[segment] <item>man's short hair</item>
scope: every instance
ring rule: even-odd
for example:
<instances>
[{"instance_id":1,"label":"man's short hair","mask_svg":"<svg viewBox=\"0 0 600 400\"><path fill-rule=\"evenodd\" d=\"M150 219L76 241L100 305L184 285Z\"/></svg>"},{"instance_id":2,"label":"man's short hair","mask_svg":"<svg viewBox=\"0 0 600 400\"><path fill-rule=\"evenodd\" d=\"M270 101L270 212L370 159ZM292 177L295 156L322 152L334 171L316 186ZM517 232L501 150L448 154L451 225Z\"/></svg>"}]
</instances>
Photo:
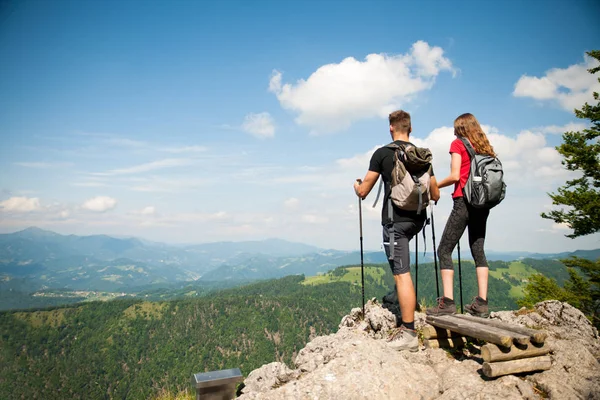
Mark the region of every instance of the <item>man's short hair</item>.
<instances>
[{"instance_id":1,"label":"man's short hair","mask_svg":"<svg viewBox=\"0 0 600 400\"><path fill-rule=\"evenodd\" d=\"M389 114L389 123L395 131L408 133L411 128L411 121L410 114L402 110L398 110Z\"/></svg>"}]
</instances>

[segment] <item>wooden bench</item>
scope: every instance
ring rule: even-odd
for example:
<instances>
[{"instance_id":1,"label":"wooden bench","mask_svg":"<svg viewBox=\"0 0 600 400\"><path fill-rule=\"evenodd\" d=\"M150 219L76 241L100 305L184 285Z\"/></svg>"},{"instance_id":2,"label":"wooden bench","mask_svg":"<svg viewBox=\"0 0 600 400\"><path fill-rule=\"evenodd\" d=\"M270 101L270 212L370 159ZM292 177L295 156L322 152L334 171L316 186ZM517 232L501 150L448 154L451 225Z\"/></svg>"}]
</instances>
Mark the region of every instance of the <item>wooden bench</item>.
<instances>
[{"instance_id":1,"label":"wooden bench","mask_svg":"<svg viewBox=\"0 0 600 400\"><path fill-rule=\"evenodd\" d=\"M466 344L466 337L470 337L487 342L481 349L481 355L484 362L482 368L484 375L488 377L497 377L510 374L547 370L551 368L551 359L547 354L552 350L545 342L547 335L545 331L531 329L493 319L485 319L468 315L457 314L442 316L426 316L426 322L430 325L423 328L424 343L427 348L459 348Z\"/></svg>"}]
</instances>

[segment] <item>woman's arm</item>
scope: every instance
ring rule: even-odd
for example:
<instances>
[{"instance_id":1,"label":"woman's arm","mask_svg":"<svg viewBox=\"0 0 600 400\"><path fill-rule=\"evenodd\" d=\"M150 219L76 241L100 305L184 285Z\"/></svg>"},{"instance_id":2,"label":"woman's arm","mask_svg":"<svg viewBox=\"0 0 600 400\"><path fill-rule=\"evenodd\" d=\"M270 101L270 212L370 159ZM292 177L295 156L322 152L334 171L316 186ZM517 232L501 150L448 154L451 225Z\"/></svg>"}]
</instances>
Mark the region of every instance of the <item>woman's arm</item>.
<instances>
[{"instance_id":1,"label":"woman's arm","mask_svg":"<svg viewBox=\"0 0 600 400\"><path fill-rule=\"evenodd\" d=\"M440 196L440 191L435 176L430 177L430 199L436 202L439 200Z\"/></svg>"},{"instance_id":2,"label":"woman's arm","mask_svg":"<svg viewBox=\"0 0 600 400\"><path fill-rule=\"evenodd\" d=\"M451 171L449 176L443 179L438 183L438 187L441 188L449 186L456 183L460 180L460 172L462 160L461 154L457 153L451 153Z\"/></svg>"}]
</instances>

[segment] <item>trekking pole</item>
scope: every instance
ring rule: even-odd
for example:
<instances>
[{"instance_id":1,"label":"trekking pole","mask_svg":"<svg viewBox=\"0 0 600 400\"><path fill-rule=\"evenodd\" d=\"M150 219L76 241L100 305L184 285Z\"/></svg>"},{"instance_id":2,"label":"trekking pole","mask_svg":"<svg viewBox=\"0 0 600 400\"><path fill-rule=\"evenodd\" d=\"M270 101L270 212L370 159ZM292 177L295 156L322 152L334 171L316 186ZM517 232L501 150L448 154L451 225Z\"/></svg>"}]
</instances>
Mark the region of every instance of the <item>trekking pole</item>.
<instances>
[{"instance_id":1,"label":"trekking pole","mask_svg":"<svg viewBox=\"0 0 600 400\"><path fill-rule=\"evenodd\" d=\"M459 239L458 246L458 257L459 277L459 281L460 299L461 313L463 313L463 300L462 281L461 262L460 240Z\"/></svg>"},{"instance_id":2,"label":"trekking pole","mask_svg":"<svg viewBox=\"0 0 600 400\"><path fill-rule=\"evenodd\" d=\"M431 224L432 232L433 244L434 266L436 284L437 296L435 297L439 298L440 296L439 286L438 271L437 255L436 250L436 240L435 238L434 219L433 207L432 206L431 211ZM437 200L434 204L434 206L437 205Z\"/></svg>"},{"instance_id":3,"label":"trekking pole","mask_svg":"<svg viewBox=\"0 0 600 400\"><path fill-rule=\"evenodd\" d=\"M360 248L361 270L361 277L362 299L362 306L363 318L367 319L366 318L365 313L365 305L364 282L364 271L363 248L363 242L362 219L362 200L359 195L358 199L359 213L360 240ZM359 178L358 182L361 183L361 181Z\"/></svg>"},{"instance_id":4,"label":"trekking pole","mask_svg":"<svg viewBox=\"0 0 600 400\"><path fill-rule=\"evenodd\" d=\"M418 232L415 236L415 272L416 270L415 277L415 288L416 306L416 310L419 311L420 309L418 301Z\"/></svg>"}]
</instances>

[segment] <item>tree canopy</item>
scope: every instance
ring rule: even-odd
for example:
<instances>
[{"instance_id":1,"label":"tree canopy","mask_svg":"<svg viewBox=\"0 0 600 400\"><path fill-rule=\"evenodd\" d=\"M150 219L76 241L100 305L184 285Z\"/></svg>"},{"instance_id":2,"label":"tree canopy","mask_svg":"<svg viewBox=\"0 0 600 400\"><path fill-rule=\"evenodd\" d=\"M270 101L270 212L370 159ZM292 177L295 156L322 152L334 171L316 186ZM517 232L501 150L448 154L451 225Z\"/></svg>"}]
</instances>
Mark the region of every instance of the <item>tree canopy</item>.
<instances>
[{"instance_id":1,"label":"tree canopy","mask_svg":"<svg viewBox=\"0 0 600 400\"><path fill-rule=\"evenodd\" d=\"M577 132L564 132L563 137L563 143L555 148L564 158L562 163L568 170L581 172L582 176L568 181L554 193L549 194L553 201L553 205L564 206L568 207L540 214L544 218L553 220L557 223L566 223L573 231L567 237L574 238L598 232L600 227L600 144L597 139L600 134L600 108L599 93L594 92L593 96L597 103L593 105L585 103L580 110L575 110L575 115L581 119L586 119L590 121L590 127ZM600 61L600 50L595 50L586 53L591 57ZM588 70L592 75L600 71L600 66Z\"/></svg>"}]
</instances>

